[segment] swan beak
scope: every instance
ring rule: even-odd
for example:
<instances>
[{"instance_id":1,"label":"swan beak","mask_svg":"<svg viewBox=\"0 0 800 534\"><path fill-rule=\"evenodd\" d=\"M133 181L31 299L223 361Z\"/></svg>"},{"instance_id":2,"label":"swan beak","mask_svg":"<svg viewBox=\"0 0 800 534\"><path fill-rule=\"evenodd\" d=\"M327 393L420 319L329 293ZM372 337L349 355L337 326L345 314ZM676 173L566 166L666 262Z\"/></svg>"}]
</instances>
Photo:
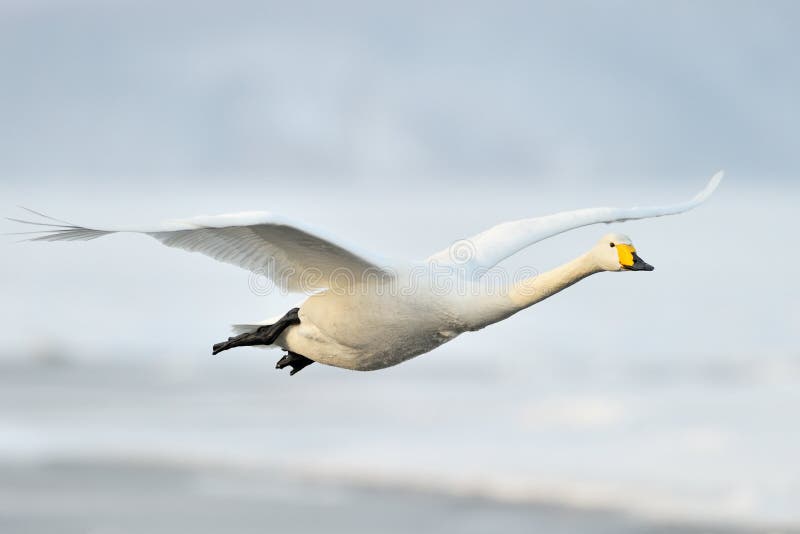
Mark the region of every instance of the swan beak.
<instances>
[{"instance_id":1,"label":"swan beak","mask_svg":"<svg viewBox=\"0 0 800 534\"><path fill-rule=\"evenodd\" d=\"M636 252L632 252L633 264L629 266L624 266L625 270L638 271L653 271L654 267L646 262L640 258Z\"/></svg>"}]
</instances>

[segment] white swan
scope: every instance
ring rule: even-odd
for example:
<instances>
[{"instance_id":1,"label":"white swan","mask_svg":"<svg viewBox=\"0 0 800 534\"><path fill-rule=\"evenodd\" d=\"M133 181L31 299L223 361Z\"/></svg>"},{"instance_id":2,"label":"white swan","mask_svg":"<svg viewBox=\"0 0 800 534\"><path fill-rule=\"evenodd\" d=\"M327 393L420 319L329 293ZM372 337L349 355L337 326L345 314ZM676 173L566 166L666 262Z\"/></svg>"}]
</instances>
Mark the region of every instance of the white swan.
<instances>
[{"instance_id":1,"label":"white swan","mask_svg":"<svg viewBox=\"0 0 800 534\"><path fill-rule=\"evenodd\" d=\"M32 241L88 240L119 232L146 233L168 246L198 252L267 276L275 283L290 291L311 293L301 305L281 317L258 324L237 326L240 334L214 346L214 354L233 347L257 345L279 347L289 352L277 363L277 368L292 366L292 375L313 361L354 370L373 370L388 367L429 351L464 332L478 330L526 308L592 274L603 271L654 270L639 258L630 239L622 234L606 234L585 254L551 271L519 280L500 270L490 270L502 260L532 244L565 231L592 224L616 222L675 214L690 210L705 201L717 187L724 174L720 171L712 177L707 186L689 202L659 207L586 209L503 223L466 240L460 240L422 262L388 261L345 246L323 233L264 212L243 213L178 220L150 228L97 229L75 225L34 212L45 219L41 222L13 220L44 227Z\"/></svg>"}]
</instances>

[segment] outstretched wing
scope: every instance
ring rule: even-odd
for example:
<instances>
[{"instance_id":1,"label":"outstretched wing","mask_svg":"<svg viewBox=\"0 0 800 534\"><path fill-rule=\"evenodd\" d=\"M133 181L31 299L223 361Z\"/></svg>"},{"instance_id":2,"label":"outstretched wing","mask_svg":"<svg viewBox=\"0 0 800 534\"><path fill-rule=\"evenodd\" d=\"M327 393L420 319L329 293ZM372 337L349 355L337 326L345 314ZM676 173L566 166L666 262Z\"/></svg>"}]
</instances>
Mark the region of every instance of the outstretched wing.
<instances>
[{"instance_id":1,"label":"outstretched wing","mask_svg":"<svg viewBox=\"0 0 800 534\"><path fill-rule=\"evenodd\" d=\"M13 220L42 227L31 240L36 241L61 241L90 240L119 232L142 233L153 237L168 246L201 253L222 262L229 263L268 277L278 286L289 291L306 292L352 284L369 278L392 276L392 272L387 262L347 248L319 232L265 212L250 212L212 216L202 216L188 219L171 221L152 228L135 228L101 229L80 226L52 218L37 212L32 212L48 221L44 222Z\"/></svg>"},{"instance_id":2,"label":"outstretched wing","mask_svg":"<svg viewBox=\"0 0 800 534\"><path fill-rule=\"evenodd\" d=\"M428 261L448 265L460 265L468 276L479 275L497 264L504 259L537 242L572 229L599 223L608 223L678 214L690 210L707 200L722 180L723 172L719 171L710 180L704 189L689 201L681 203L663 206L623 208L592 208L563 212L546 216L502 223L468 239L458 241L446 249L431 256Z\"/></svg>"}]
</instances>

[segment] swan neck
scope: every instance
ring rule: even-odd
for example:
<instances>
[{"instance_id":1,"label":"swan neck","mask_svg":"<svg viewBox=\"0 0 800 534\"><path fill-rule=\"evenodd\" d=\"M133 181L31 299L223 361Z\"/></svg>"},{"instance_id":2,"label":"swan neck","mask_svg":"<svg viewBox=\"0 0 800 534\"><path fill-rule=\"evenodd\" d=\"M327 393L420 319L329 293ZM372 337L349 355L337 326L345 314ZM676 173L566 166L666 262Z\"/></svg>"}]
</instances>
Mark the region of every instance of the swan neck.
<instances>
[{"instance_id":1,"label":"swan neck","mask_svg":"<svg viewBox=\"0 0 800 534\"><path fill-rule=\"evenodd\" d=\"M515 285L511 293L511 299L518 311L541 301L570 286L588 276L604 270L593 260L591 253L586 253L571 261L551 270L521 281Z\"/></svg>"}]
</instances>

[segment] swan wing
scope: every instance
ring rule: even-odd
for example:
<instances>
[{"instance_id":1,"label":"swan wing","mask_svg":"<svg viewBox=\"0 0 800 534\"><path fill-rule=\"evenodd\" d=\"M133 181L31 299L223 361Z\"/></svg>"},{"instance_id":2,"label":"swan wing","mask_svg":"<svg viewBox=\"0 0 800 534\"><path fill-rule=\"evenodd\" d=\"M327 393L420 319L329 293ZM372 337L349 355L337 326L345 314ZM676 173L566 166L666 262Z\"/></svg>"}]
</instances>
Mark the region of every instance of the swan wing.
<instances>
[{"instance_id":1,"label":"swan wing","mask_svg":"<svg viewBox=\"0 0 800 534\"><path fill-rule=\"evenodd\" d=\"M267 277L283 290L298 292L309 292L353 283L369 276L391 276L391 270L385 261L344 246L321 232L266 212L251 212L199 217L170 221L151 228L129 228L107 229L86 227L51 218L41 213L27 210L47 220L43 222L12 220L42 227L30 241L63 241L90 240L120 232L131 232L149 235L167 246L204 254L219 261L235 265Z\"/></svg>"},{"instance_id":2,"label":"swan wing","mask_svg":"<svg viewBox=\"0 0 800 534\"><path fill-rule=\"evenodd\" d=\"M592 224L618 222L677 214L693 209L708 199L722 180L723 172L719 171L711 178L706 187L691 199L685 202L661 206L622 208L592 208L561 212L545 216L502 223L470 238L457 241L449 247L431 256L427 261L447 265L459 265L467 275L478 276L504 259L537 242L567 231Z\"/></svg>"}]
</instances>

